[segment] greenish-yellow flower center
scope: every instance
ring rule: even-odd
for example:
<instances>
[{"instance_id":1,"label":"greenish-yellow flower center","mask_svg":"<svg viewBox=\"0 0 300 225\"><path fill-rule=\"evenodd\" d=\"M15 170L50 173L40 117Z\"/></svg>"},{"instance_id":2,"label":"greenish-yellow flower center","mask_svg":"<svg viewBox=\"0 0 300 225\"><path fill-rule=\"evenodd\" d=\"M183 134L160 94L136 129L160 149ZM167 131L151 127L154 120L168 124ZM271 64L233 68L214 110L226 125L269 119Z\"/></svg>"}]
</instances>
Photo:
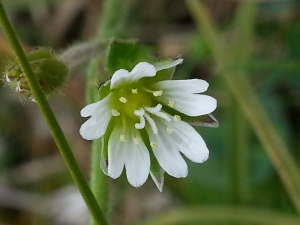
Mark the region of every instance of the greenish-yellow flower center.
<instances>
[{"instance_id":1,"label":"greenish-yellow flower center","mask_svg":"<svg viewBox=\"0 0 300 225\"><path fill-rule=\"evenodd\" d=\"M131 92L126 95L127 102L123 104L122 108L125 114L129 117L136 120L137 117L136 116L134 113L134 111L140 109L144 106L146 106L151 107L152 103L151 99L148 95L147 93L140 91L136 93L133 93Z\"/></svg>"},{"instance_id":2,"label":"greenish-yellow flower center","mask_svg":"<svg viewBox=\"0 0 300 225\"><path fill-rule=\"evenodd\" d=\"M123 89L113 93L112 109L113 107L112 113L114 116L118 116L120 114L124 114L135 121L139 120L137 116L134 113L135 110L139 110L144 107L152 107L153 103L151 97L148 93L136 88L131 88L133 89L125 90Z\"/></svg>"}]
</instances>

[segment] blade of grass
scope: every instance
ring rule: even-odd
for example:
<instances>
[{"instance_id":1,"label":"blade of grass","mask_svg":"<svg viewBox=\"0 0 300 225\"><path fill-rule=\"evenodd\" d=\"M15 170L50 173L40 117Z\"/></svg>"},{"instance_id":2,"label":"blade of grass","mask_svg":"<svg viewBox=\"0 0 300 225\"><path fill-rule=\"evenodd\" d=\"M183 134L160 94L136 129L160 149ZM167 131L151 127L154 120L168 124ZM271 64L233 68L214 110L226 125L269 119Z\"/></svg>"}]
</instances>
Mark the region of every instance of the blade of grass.
<instances>
[{"instance_id":1,"label":"blade of grass","mask_svg":"<svg viewBox=\"0 0 300 225\"><path fill-rule=\"evenodd\" d=\"M197 207L189 207L187 208L174 210L154 218L153 217L145 221L137 224L140 225L165 225L188 224L210 224L215 223L219 224L234 223L244 224L269 225L300 225L300 218L295 216L288 215L275 211L271 211L262 209L258 209L238 206L239 207L225 206L199 206Z\"/></svg>"},{"instance_id":2,"label":"blade of grass","mask_svg":"<svg viewBox=\"0 0 300 225\"><path fill-rule=\"evenodd\" d=\"M243 113L249 122L262 144L265 148L278 174L299 214L300 212L300 181L299 170L288 149L282 138L279 134L266 113L263 107L257 98L254 91L247 80L244 76L237 76L233 73L223 72L222 75L231 92L238 103ZM208 11L201 1L193 0L186 0L186 3L191 14L199 28L202 32L211 48L216 62L219 68L223 68L230 63L230 57L218 37L220 37L208 13Z\"/></svg>"}]
</instances>

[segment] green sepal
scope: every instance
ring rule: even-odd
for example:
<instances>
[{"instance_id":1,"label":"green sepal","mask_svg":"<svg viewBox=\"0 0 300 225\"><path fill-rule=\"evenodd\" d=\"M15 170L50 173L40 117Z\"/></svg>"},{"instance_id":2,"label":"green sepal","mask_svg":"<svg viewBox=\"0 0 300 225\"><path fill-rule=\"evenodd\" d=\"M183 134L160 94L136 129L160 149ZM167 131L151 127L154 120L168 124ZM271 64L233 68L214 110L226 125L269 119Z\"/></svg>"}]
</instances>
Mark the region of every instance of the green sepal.
<instances>
[{"instance_id":1,"label":"green sepal","mask_svg":"<svg viewBox=\"0 0 300 225\"><path fill-rule=\"evenodd\" d=\"M106 97L110 92L110 79L106 81L105 81L101 84L100 84L98 92L100 99L102 99Z\"/></svg>"},{"instance_id":2,"label":"green sepal","mask_svg":"<svg viewBox=\"0 0 300 225\"><path fill-rule=\"evenodd\" d=\"M154 84L160 81L165 80L172 80L174 72L175 72L176 67L172 67L172 68L160 70L158 71L157 72L156 76L148 78L141 78L144 79L144 82L147 82L148 85ZM157 68L165 64L168 64L173 61L177 59L177 58L170 58L168 59L160 60L153 63L153 66Z\"/></svg>"},{"instance_id":3,"label":"green sepal","mask_svg":"<svg viewBox=\"0 0 300 225\"><path fill-rule=\"evenodd\" d=\"M38 48L26 54L26 55L34 73L44 93L48 94L56 90L64 83L69 71L67 66L56 58L55 54L49 49L45 48ZM32 98L30 88L24 75L16 59L8 61L6 68L4 72L5 80L8 85L15 89L18 95L23 98L28 99Z\"/></svg>"},{"instance_id":4,"label":"green sepal","mask_svg":"<svg viewBox=\"0 0 300 225\"><path fill-rule=\"evenodd\" d=\"M219 123L215 117L211 114L209 114L205 115L196 117L189 117L189 119L185 121L188 122L190 125L195 126L201 126L213 128L217 128L219 127Z\"/></svg>"},{"instance_id":5,"label":"green sepal","mask_svg":"<svg viewBox=\"0 0 300 225\"><path fill-rule=\"evenodd\" d=\"M160 192L162 192L163 187L164 183L164 171L159 164L157 160L152 151L150 151L150 163L151 161L150 170L150 174L153 180Z\"/></svg>"},{"instance_id":6,"label":"green sepal","mask_svg":"<svg viewBox=\"0 0 300 225\"><path fill-rule=\"evenodd\" d=\"M163 111L164 111L171 115L176 115L180 116L181 120L188 123L193 126L200 126L212 128L217 128L219 127L219 123L215 117L211 114L208 114L200 116L192 117L184 114L176 110L165 105L163 105Z\"/></svg>"},{"instance_id":7,"label":"green sepal","mask_svg":"<svg viewBox=\"0 0 300 225\"><path fill-rule=\"evenodd\" d=\"M139 45L136 41L128 40L130 41L118 40L114 40L109 43L109 44L107 48L106 57L106 68L108 73L112 76L114 72L120 69L124 69L130 71L140 62L147 62L152 64L154 61L153 56L152 58L153 53L151 49L145 46Z\"/></svg>"},{"instance_id":8,"label":"green sepal","mask_svg":"<svg viewBox=\"0 0 300 225\"><path fill-rule=\"evenodd\" d=\"M40 85L41 85L43 91L47 94L52 92L61 86L65 81L66 77L68 74L68 68L61 62L55 58L48 58L41 61L32 62L31 65L32 68L34 73L35 73Z\"/></svg>"},{"instance_id":9,"label":"green sepal","mask_svg":"<svg viewBox=\"0 0 300 225\"><path fill-rule=\"evenodd\" d=\"M112 117L109 122L105 133L101 139L102 139L102 149L100 161L100 166L103 172L107 175L108 160L108 142L112 132L116 124L116 118L114 117Z\"/></svg>"}]
</instances>

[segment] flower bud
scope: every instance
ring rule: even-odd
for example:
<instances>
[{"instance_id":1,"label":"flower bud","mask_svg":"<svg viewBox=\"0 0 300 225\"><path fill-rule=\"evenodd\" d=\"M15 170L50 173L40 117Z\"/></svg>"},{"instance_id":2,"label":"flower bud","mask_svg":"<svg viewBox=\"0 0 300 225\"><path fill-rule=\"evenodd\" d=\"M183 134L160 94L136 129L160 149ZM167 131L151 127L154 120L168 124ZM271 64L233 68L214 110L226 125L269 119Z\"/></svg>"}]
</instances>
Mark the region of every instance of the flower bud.
<instances>
[{"instance_id":1,"label":"flower bud","mask_svg":"<svg viewBox=\"0 0 300 225\"><path fill-rule=\"evenodd\" d=\"M32 51L27 54L27 58L36 77L43 91L46 95L52 93L58 89L64 82L68 73L68 67L63 63L57 59L55 55L51 50L43 48L39 48ZM27 100L33 100L32 94L26 77L16 59L12 59L14 60L9 61L4 73L4 81L8 86L12 87L21 98Z\"/></svg>"}]
</instances>

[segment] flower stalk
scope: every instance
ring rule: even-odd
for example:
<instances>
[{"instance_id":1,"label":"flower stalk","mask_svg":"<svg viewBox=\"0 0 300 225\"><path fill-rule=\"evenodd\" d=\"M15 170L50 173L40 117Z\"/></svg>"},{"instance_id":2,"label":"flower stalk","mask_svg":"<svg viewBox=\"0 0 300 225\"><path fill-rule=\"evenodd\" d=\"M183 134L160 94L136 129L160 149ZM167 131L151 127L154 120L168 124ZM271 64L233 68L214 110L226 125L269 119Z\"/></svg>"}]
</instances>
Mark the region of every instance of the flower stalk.
<instances>
[{"instance_id":1,"label":"flower stalk","mask_svg":"<svg viewBox=\"0 0 300 225\"><path fill-rule=\"evenodd\" d=\"M6 14L5 10L1 1L0 2L0 22L3 29L10 43L16 54L17 58L22 70L27 78L30 89L48 125L52 135L61 154L69 170L85 201L92 215L95 220L100 225L107 225L106 220L93 195L77 163L66 139L53 113L41 88L33 72L25 54L9 20Z\"/></svg>"}]
</instances>

